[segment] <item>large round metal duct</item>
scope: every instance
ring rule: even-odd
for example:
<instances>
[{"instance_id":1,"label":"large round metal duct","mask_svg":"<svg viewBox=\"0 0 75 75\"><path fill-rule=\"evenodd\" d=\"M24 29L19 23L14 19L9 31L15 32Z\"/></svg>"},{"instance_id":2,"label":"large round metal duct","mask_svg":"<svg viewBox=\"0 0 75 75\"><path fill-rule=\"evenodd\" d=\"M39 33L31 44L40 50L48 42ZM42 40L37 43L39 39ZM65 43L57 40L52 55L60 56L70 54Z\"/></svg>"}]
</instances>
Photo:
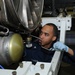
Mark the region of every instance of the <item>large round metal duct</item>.
<instances>
[{"instance_id":1,"label":"large round metal duct","mask_svg":"<svg viewBox=\"0 0 75 75\"><path fill-rule=\"evenodd\" d=\"M43 9L44 0L1 0L1 5L0 3L1 8L0 6L1 10L0 9L1 13L1 15L0 13L1 17L0 21L2 24L6 24L7 26L5 27L14 27L16 29L24 31L28 31L28 32L32 31L39 26L41 22L41 18Z\"/></svg>"},{"instance_id":2,"label":"large round metal duct","mask_svg":"<svg viewBox=\"0 0 75 75\"><path fill-rule=\"evenodd\" d=\"M2 37L0 37L0 64L4 65L8 65L19 61L22 56L23 52L23 47L24 49L23 42L21 35L14 33L16 34L12 34L8 36Z\"/></svg>"}]
</instances>

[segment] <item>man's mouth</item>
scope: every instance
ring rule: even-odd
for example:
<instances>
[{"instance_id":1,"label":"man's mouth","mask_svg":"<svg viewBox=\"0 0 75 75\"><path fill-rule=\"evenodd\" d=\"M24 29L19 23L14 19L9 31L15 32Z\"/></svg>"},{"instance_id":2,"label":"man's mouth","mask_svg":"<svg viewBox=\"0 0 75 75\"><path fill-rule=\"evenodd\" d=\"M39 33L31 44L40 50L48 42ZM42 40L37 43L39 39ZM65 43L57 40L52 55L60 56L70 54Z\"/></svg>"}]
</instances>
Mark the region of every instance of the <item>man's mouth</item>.
<instances>
[{"instance_id":1,"label":"man's mouth","mask_svg":"<svg viewBox=\"0 0 75 75\"><path fill-rule=\"evenodd\" d=\"M42 43L42 40L39 40L39 43Z\"/></svg>"}]
</instances>

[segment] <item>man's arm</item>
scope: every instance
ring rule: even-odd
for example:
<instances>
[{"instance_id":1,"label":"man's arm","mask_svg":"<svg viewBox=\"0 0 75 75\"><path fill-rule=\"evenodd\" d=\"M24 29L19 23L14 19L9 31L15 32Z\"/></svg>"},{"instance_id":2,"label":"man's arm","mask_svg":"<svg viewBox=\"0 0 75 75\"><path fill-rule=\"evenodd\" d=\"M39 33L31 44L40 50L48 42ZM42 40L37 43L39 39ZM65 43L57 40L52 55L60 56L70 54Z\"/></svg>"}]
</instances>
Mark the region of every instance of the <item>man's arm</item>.
<instances>
[{"instance_id":1,"label":"man's arm","mask_svg":"<svg viewBox=\"0 0 75 75\"><path fill-rule=\"evenodd\" d=\"M74 51L70 48L69 47L68 52L70 55L74 55Z\"/></svg>"},{"instance_id":2,"label":"man's arm","mask_svg":"<svg viewBox=\"0 0 75 75\"><path fill-rule=\"evenodd\" d=\"M75 50L74 50L70 48L66 45L61 42L57 41L59 42L54 43L53 48L54 46L55 50L65 51L67 53L69 53L63 56L64 61L68 62L66 63L71 63L69 64L75 65ZM64 54L65 54L66 53L64 53Z\"/></svg>"}]
</instances>

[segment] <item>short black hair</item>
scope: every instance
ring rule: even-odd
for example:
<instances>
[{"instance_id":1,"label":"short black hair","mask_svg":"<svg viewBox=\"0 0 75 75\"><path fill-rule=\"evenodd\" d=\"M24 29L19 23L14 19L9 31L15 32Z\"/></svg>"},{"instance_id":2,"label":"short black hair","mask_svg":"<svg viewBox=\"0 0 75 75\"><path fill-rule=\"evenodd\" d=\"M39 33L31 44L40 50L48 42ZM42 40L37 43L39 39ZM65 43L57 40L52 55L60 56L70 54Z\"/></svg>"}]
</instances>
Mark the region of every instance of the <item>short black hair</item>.
<instances>
[{"instance_id":1,"label":"short black hair","mask_svg":"<svg viewBox=\"0 0 75 75\"><path fill-rule=\"evenodd\" d=\"M55 35L57 39L58 37L58 29L56 25L52 23L48 23L44 25L52 26L54 31L54 37Z\"/></svg>"}]
</instances>

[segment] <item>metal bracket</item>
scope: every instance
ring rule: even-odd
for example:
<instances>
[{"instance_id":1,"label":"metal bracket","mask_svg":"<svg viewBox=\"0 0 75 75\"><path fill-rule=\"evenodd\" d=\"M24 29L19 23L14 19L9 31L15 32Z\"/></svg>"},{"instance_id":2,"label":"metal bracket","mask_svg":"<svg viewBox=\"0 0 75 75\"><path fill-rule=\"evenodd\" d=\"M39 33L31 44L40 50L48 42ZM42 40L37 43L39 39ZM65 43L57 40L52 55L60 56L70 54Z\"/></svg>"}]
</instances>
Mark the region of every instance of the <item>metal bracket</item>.
<instances>
[{"instance_id":1,"label":"metal bracket","mask_svg":"<svg viewBox=\"0 0 75 75\"><path fill-rule=\"evenodd\" d=\"M70 30L71 28L71 16L64 17L60 16L58 17L48 17L42 18L42 26L43 26L47 23L51 23L55 24L58 28L59 31L60 29L60 36L59 41L63 42L64 44L65 42L65 40L66 30ZM63 52L59 51L55 51L54 55L51 62L51 67L52 75L57 75L59 70L60 66L62 60Z\"/></svg>"}]
</instances>

